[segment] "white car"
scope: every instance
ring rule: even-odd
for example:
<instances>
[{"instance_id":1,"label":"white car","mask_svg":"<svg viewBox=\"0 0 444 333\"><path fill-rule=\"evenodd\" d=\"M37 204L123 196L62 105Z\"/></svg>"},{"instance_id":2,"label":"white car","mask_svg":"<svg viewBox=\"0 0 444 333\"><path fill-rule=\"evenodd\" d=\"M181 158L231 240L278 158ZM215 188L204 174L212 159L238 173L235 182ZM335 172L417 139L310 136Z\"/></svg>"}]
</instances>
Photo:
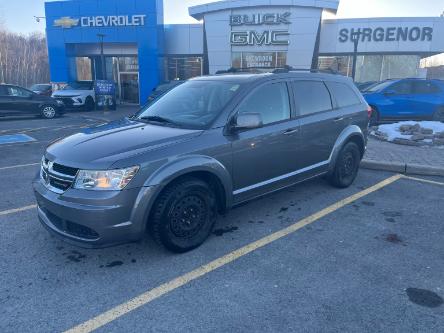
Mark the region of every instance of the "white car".
<instances>
[{"instance_id":1,"label":"white car","mask_svg":"<svg viewBox=\"0 0 444 333\"><path fill-rule=\"evenodd\" d=\"M74 108L79 108L83 109L87 111L91 111L95 109L96 104L95 100L94 81L75 81L67 84L64 88L53 93L52 97L60 101L64 104L67 109Z\"/></svg>"}]
</instances>

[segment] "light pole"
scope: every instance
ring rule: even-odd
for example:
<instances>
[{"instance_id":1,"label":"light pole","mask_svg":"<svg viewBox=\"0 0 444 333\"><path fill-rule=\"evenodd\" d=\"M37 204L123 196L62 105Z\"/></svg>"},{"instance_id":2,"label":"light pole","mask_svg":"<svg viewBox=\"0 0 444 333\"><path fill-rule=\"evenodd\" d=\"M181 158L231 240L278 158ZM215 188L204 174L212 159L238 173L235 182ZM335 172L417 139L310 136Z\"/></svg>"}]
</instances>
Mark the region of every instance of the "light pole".
<instances>
[{"instance_id":1,"label":"light pole","mask_svg":"<svg viewBox=\"0 0 444 333\"><path fill-rule=\"evenodd\" d=\"M104 38L107 36L104 34L97 34L97 38L98 36L100 40L101 54L101 79L104 80L105 80L106 76L106 68L104 52Z\"/></svg>"},{"instance_id":2,"label":"light pole","mask_svg":"<svg viewBox=\"0 0 444 333\"><path fill-rule=\"evenodd\" d=\"M360 37L360 31L356 32L353 32L351 35L351 40L353 41L354 45L353 61L352 76L354 82L355 80L356 74L357 60L357 56L359 43Z\"/></svg>"}]
</instances>

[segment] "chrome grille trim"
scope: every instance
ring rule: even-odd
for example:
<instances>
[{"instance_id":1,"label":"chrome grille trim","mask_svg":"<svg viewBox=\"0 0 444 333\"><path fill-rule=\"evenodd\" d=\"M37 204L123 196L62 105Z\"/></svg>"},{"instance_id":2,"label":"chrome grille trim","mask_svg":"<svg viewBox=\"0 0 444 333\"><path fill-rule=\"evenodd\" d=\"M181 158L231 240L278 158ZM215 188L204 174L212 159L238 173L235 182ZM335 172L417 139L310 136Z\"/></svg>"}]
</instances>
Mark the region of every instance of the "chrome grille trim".
<instances>
[{"instance_id":1,"label":"chrome grille trim","mask_svg":"<svg viewBox=\"0 0 444 333\"><path fill-rule=\"evenodd\" d=\"M75 180L76 176L72 176L70 175L64 174L54 171L53 167L54 163L45 158L42 159L40 177L42 182L49 190L58 194L62 194L63 193L70 188ZM60 185L58 187L53 185ZM57 182L59 184L53 184Z\"/></svg>"}]
</instances>

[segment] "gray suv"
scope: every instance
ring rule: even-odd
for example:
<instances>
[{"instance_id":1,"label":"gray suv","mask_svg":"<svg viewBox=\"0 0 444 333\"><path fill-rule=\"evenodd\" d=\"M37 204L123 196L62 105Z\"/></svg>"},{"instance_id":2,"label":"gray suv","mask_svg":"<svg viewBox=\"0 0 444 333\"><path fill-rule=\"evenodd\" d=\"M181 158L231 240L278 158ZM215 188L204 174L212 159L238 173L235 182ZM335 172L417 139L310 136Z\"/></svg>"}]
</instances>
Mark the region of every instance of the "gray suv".
<instances>
[{"instance_id":1,"label":"gray suv","mask_svg":"<svg viewBox=\"0 0 444 333\"><path fill-rule=\"evenodd\" d=\"M42 160L40 173L33 183L38 205L38 216L43 225L51 232L71 242L88 247L102 247L141 239L148 230L156 241L175 252L185 252L200 246L210 234L218 213L249 200L323 174L335 186L342 188L350 186L355 179L366 147L369 118L368 105L350 79L339 75L287 70L263 74L227 74L192 79L175 88L134 116L89 129L56 142L48 147Z\"/></svg>"}]
</instances>

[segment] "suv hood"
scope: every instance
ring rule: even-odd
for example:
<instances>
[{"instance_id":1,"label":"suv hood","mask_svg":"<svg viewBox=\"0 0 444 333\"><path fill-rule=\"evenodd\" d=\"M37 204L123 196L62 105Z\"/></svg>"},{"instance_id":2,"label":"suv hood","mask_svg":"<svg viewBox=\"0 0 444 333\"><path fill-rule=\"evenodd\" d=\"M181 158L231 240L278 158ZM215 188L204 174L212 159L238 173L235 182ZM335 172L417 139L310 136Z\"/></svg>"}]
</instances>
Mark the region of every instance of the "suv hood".
<instances>
[{"instance_id":1,"label":"suv hood","mask_svg":"<svg viewBox=\"0 0 444 333\"><path fill-rule=\"evenodd\" d=\"M120 160L175 144L199 136L203 131L167 127L135 122L127 118L116 121L96 127L85 129L81 132L60 140L54 143L47 148L46 157L55 162L64 165L76 168L91 169L107 169L112 168L112 165Z\"/></svg>"},{"instance_id":2,"label":"suv hood","mask_svg":"<svg viewBox=\"0 0 444 333\"><path fill-rule=\"evenodd\" d=\"M53 97L65 97L80 96L91 93L91 90L59 90L53 93Z\"/></svg>"}]
</instances>

